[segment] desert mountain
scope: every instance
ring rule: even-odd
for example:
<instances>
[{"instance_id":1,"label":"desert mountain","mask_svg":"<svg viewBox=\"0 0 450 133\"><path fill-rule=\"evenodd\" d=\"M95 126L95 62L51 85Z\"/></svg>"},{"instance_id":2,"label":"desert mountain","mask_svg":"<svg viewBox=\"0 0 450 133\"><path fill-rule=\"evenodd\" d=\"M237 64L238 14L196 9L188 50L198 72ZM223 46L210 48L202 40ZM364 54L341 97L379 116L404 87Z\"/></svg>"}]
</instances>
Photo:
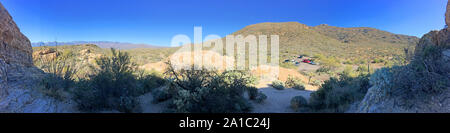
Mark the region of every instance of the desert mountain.
<instances>
[{"instance_id":1,"label":"desert mountain","mask_svg":"<svg viewBox=\"0 0 450 133\"><path fill-rule=\"evenodd\" d=\"M314 30L324 35L338 40L345 43L364 43L368 42L375 43L380 42L391 43L412 44L417 43L418 39L417 37L404 35L395 34L373 28L366 27L344 28L326 25L327 24L322 24L311 28Z\"/></svg>"},{"instance_id":2,"label":"desert mountain","mask_svg":"<svg viewBox=\"0 0 450 133\"><path fill-rule=\"evenodd\" d=\"M296 22L286 22L284 23L261 23L248 26L232 34L235 35L275 35L279 35L280 43L280 59L287 58L300 54L312 55L317 54L321 54L327 56L331 56L342 57L351 60L365 59L370 56L375 55L384 58L392 57L396 54L400 54L403 49L414 45L418 42L418 37L395 34L372 28L356 27L358 28L343 28L325 25L321 25L312 27Z\"/></svg>"},{"instance_id":3,"label":"desert mountain","mask_svg":"<svg viewBox=\"0 0 450 133\"><path fill-rule=\"evenodd\" d=\"M30 44L34 47L47 46L67 45L71 45L90 44L94 44L101 48L112 48L124 50L128 49L145 48L160 48L162 47L145 44L137 44L122 42L101 41L73 41L71 42L38 42Z\"/></svg>"}]
</instances>

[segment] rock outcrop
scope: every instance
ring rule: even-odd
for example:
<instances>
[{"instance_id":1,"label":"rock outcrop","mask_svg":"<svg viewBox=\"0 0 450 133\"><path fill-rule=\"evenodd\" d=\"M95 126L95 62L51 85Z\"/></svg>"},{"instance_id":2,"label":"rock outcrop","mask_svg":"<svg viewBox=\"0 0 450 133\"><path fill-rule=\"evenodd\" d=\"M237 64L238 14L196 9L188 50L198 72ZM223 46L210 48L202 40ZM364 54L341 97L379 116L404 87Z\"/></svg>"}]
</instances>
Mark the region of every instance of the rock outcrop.
<instances>
[{"instance_id":1,"label":"rock outcrop","mask_svg":"<svg viewBox=\"0 0 450 133\"><path fill-rule=\"evenodd\" d=\"M2 59L5 63L10 64L20 64L26 66L31 66L33 65L31 53L32 53L32 48L29 39L22 34L14 21L2 4L0 2L0 59Z\"/></svg>"},{"instance_id":2,"label":"rock outcrop","mask_svg":"<svg viewBox=\"0 0 450 133\"><path fill-rule=\"evenodd\" d=\"M447 86L447 89L440 93L421 98L411 99L405 100L399 97L387 97L383 90L387 88L382 88L386 83L377 82L369 89L365 97L361 102L356 104L356 107L352 107L348 112L368 113L438 113L444 113L442 112L450 113L450 87ZM438 60L441 64L444 72L450 72L450 28L447 27L450 23L450 2L448 2L447 9L445 14L446 18L445 20L447 26L443 30L437 31L432 31L422 37L419 42L416 46L415 52L415 56L419 56L423 54L421 54L427 46L437 46L443 49L441 56ZM389 82L388 76L380 74L376 76L378 81ZM447 73L447 78L450 78L450 73Z\"/></svg>"},{"instance_id":3,"label":"rock outcrop","mask_svg":"<svg viewBox=\"0 0 450 133\"><path fill-rule=\"evenodd\" d=\"M28 38L22 34L10 15L0 2L0 113L8 112L27 113L41 113L64 112L77 112L73 102L70 100L61 101L47 96L40 91L39 91L37 87L44 74L41 70L33 66L31 44Z\"/></svg>"}]
</instances>

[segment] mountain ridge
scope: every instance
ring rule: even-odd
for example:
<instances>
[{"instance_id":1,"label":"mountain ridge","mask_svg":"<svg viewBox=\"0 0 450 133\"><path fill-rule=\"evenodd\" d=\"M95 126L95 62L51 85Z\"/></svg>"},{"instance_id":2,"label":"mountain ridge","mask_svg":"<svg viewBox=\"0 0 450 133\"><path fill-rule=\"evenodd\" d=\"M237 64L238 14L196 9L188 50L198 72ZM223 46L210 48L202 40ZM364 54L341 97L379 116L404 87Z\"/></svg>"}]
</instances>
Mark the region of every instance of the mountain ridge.
<instances>
[{"instance_id":1,"label":"mountain ridge","mask_svg":"<svg viewBox=\"0 0 450 133\"><path fill-rule=\"evenodd\" d=\"M139 44L124 42L105 41L71 41L69 42L35 42L31 44L33 47L48 46L67 45L71 45L90 44L94 44L100 47L101 48L112 48L125 50L127 49L146 48L164 48L164 47L146 44Z\"/></svg>"},{"instance_id":2,"label":"mountain ridge","mask_svg":"<svg viewBox=\"0 0 450 133\"><path fill-rule=\"evenodd\" d=\"M405 48L414 48L413 46L418 42L419 37L396 34L373 28L362 27L352 28L344 28L326 25L310 26L297 22L283 22L279 23L269 22L264 23L252 24L232 33L231 35L268 35L279 35L280 57L281 60L289 59L293 56L304 55L314 56L316 54L321 54L327 56L343 57L343 59L352 60L366 60L376 55L386 59L392 58L397 55L400 55ZM368 54L368 52L373 53L373 55Z\"/></svg>"}]
</instances>

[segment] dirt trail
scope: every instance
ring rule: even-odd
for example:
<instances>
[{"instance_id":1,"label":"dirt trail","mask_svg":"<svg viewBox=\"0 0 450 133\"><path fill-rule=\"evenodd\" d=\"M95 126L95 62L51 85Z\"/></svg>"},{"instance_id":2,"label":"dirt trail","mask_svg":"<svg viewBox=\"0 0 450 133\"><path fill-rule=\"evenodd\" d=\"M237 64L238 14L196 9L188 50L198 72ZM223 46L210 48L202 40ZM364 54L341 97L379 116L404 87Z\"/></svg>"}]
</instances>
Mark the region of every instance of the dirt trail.
<instances>
[{"instance_id":1,"label":"dirt trail","mask_svg":"<svg viewBox=\"0 0 450 133\"><path fill-rule=\"evenodd\" d=\"M259 89L261 92L267 95L267 99L262 103L256 103L252 101L250 102L252 103L254 107L252 113L294 113L295 111L290 108L290 101L293 97L298 96L302 96L306 98L308 100L312 91L308 91L306 90L304 91L292 89L291 88L283 90L277 90L271 87L265 87L267 88L263 88ZM152 103L153 99L152 93L148 93L139 97L141 109L142 109L142 113L162 113L167 103L160 103L156 104Z\"/></svg>"},{"instance_id":2,"label":"dirt trail","mask_svg":"<svg viewBox=\"0 0 450 133\"><path fill-rule=\"evenodd\" d=\"M166 102L156 104L152 103L153 99L153 95L150 93L148 93L139 97L141 109L142 109L142 113L162 113L165 107Z\"/></svg>"},{"instance_id":3,"label":"dirt trail","mask_svg":"<svg viewBox=\"0 0 450 133\"><path fill-rule=\"evenodd\" d=\"M292 89L291 88L283 90L276 90L275 88L269 87L265 87L267 88L261 88L260 91L268 96L264 103L259 104L257 103L252 102L254 106L253 113L292 113L296 112L294 110L290 108L290 102L293 97L298 96L302 96L306 98L308 100L312 91L308 91L306 90L304 91Z\"/></svg>"}]
</instances>

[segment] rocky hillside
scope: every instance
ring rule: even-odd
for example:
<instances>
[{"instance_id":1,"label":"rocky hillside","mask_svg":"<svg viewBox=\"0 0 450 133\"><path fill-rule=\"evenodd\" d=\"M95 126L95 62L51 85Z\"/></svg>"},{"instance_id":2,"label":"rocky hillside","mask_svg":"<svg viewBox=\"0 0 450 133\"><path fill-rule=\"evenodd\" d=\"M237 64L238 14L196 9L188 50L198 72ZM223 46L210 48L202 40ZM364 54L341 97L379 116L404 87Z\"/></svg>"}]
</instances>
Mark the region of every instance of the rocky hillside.
<instances>
[{"instance_id":1,"label":"rocky hillside","mask_svg":"<svg viewBox=\"0 0 450 133\"><path fill-rule=\"evenodd\" d=\"M326 24L316 26L311 28L313 29L321 34L338 40L344 43L378 43L380 42L389 43L396 44L394 43L405 44L412 44L417 43L418 39L418 37L395 34L368 27L345 28L344 28L326 25Z\"/></svg>"},{"instance_id":2,"label":"rocky hillside","mask_svg":"<svg viewBox=\"0 0 450 133\"><path fill-rule=\"evenodd\" d=\"M76 112L71 101L59 101L44 95L35 88L38 80L45 73L33 66L31 45L29 39L22 34L10 15L0 2L0 78L0 112Z\"/></svg>"},{"instance_id":3,"label":"rocky hillside","mask_svg":"<svg viewBox=\"0 0 450 133\"><path fill-rule=\"evenodd\" d=\"M388 59L394 56L402 53L403 49L415 45L418 41L417 37L395 34L371 28L358 27L356 28L343 28L325 25L321 25L313 27L296 22L288 22L284 23L261 23L248 26L232 34L235 35L240 35L238 34L247 35L280 35L280 59L283 60L299 54L304 54L312 56L316 54L321 54L327 56L334 56L349 60L364 60L370 57L374 58L376 57Z\"/></svg>"},{"instance_id":4,"label":"rocky hillside","mask_svg":"<svg viewBox=\"0 0 450 133\"><path fill-rule=\"evenodd\" d=\"M424 63L425 75L433 75L430 77L426 77L422 80L418 79L415 81L407 81L410 79L404 79L390 76L388 72L378 72L373 78L373 87L369 89L364 99L354 108L349 111L350 112L370 113L389 112L409 112L413 113L418 112L422 113L423 112L429 113L438 112L450 112L450 86L448 82L450 78L450 28L447 27L439 31L432 31L422 37L416 47L415 54L410 64L404 67L420 68ZM396 84L395 80L404 80L409 86L398 89L403 91L399 93L393 93L387 96L386 94L386 90L393 90ZM446 26L450 25L450 1L447 5L447 10L445 14ZM419 96L405 98L406 93L405 92L412 91ZM412 73L415 75L423 75L423 73L419 73L415 71L423 72L423 69L417 69ZM422 84L410 84L410 82L421 82L425 81L425 86L418 86ZM436 84L426 85L430 81L427 80L434 81L440 81ZM434 93L426 93L427 91L440 89ZM437 57L433 56L429 57L426 55L436 55ZM400 73L407 73L410 71L403 71ZM416 62L420 62L417 64L413 64ZM413 91L415 90L421 90L419 91Z\"/></svg>"}]
</instances>

